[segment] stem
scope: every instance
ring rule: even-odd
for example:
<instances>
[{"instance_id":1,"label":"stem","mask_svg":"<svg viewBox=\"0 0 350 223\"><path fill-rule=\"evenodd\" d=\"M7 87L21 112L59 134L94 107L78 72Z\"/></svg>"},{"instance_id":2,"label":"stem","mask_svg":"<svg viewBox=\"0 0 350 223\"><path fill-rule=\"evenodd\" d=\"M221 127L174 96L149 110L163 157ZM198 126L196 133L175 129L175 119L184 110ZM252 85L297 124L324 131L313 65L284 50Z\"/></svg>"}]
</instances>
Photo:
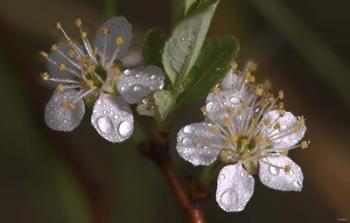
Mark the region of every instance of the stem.
<instances>
[{"instance_id":1,"label":"stem","mask_svg":"<svg viewBox=\"0 0 350 223\"><path fill-rule=\"evenodd\" d=\"M168 145L167 140L163 138L161 142L155 143L157 142L152 142L148 144L144 144L140 147L142 154L153 162L160 170L163 174L172 190L177 201L181 206L189 218L190 222L195 223L205 223L204 215L198 204L192 200L177 176L175 169L170 159L168 151Z\"/></svg>"}]
</instances>

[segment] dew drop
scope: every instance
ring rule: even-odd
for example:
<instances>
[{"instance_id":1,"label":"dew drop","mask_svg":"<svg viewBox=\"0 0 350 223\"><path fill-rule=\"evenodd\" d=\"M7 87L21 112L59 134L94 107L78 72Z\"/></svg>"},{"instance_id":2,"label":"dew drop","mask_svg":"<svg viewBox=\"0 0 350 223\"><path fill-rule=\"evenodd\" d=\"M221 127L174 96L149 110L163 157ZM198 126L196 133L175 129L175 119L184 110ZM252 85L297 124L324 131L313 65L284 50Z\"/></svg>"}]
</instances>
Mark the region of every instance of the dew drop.
<instances>
[{"instance_id":1,"label":"dew drop","mask_svg":"<svg viewBox=\"0 0 350 223\"><path fill-rule=\"evenodd\" d=\"M123 93L126 89L123 85L120 89Z\"/></svg>"},{"instance_id":2,"label":"dew drop","mask_svg":"<svg viewBox=\"0 0 350 223\"><path fill-rule=\"evenodd\" d=\"M110 133L112 131L113 127L112 121L106 116L101 116L103 117L98 118L97 123L97 125L100 131L104 133Z\"/></svg>"},{"instance_id":3,"label":"dew drop","mask_svg":"<svg viewBox=\"0 0 350 223\"><path fill-rule=\"evenodd\" d=\"M150 79L153 80L156 78L156 75L151 75Z\"/></svg>"},{"instance_id":4,"label":"dew drop","mask_svg":"<svg viewBox=\"0 0 350 223\"><path fill-rule=\"evenodd\" d=\"M133 91L135 92L139 92L141 89L142 88L138 85L137 85L133 87Z\"/></svg>"},{"instance_id":5,"label":"dew drop","mask_svg":"<svg viewBox=\"0 0 350 223\"><path fill-rule=\"evenodd\" d=\"M302 185L301 181L297 180L293 182L294 186L298 188L301 188L302 186Z\"/></svg>"},{"instance_id":6,"label":"dew drop","mask_svg":"<svg viewBox=\"0 0 350 223\"><path fill-rule=\"evenodd\" d=\"M219 177L219 180L225 180L226 176L223 174L222 173Z\"/></svg>"},{"instance_id":7,"label":"dew drop","mask_svg":"<svg viewBox=\"0 0 350 223\"><path fill-rule=\"evenodd\" d=\"M191 143L191 139L188 137L184 137L181 141L184 146L189 145Z\"/></svg>"},{"instance_id":8,"label":"dew drop","mask_svg":"<svg viewBox=\"0 0 350 223\"><path fill-rule=\"evenodd\" d=\"M271 166L270 165L269 170L272 175L278 175L280 171L279 168L273 167L275 166Z\"/></svg>"},{"instance_id":9,"label":"dew drop","mask_svg":"<svg viewBox=\"0 0 350 223\"><path fill-rule=\"evenodd\" d=\"M114 117L114 119L118 119L120 117L116 114L112 117Z\"/></svg>"},{"instance_id":10,"label":"dew drop","mask_svg":"<svg viewBox=\"0 0 350 223\"><path fill-rule=\"evenodd\" d=\"M126 137L124 136L128 136L131 133L133 128L132 123L131 123L128 121L124 121L120 123L118 129L118 131L120 135Z\"/></svg>"},{"instance_id":11,"label":"dew drop","mask_svg":"<svg viewBox=\"0 0 350 223\"><path fill-rule=\"evenodd\" d=\"M192 129L191 128L190 126L185 126L183 130L184 133L190 133Z\"/></svg>"},{"instance_id":12,"label":"dew drop","mask_svg":"<svg viewBox=\"0 0 350 223\"><path fill-rule=\"evenodd\" d=\"M214 108L214 103L213 102L209 102L206 106L206 110L209 112L211 112Z\"/></svg>"},{"instance_id":13,"label":"dew drop","mask_svg":"<svg viewBox=\"0 0 350 223\"><path fill-rule=\"evenodd\" d=\"M132 72L128 69L127 69L124 71L125 75L130 75L131 73Z\"/></svg>"}]
</instances>

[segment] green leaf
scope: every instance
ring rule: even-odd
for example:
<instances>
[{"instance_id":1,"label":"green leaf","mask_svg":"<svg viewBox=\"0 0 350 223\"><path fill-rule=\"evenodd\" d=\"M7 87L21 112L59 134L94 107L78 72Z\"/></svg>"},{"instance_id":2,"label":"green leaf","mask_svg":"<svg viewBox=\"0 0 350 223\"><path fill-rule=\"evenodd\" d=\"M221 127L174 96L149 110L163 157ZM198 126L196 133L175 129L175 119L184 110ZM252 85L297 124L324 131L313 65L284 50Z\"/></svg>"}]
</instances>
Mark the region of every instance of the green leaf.
<instances>
[{"instance_id":1,"label":"green leaf","mask_svg":"<svg viewBox=\"0 0 350 223\"><path fill-rule=\"evenodd\" d=\"M210 38L206 40L202 48L200 55L192 69L183 83L184 92L179 96L178 101L177 107L179 108L189 103L199 100L207 95L212 87L220 81L224 77L228 70L233 59L236 57L239 47L237 40L233 37L219 37L215 38Z\"/></svg>"},{"instance_id":2,"label":"green leaf","mask_svg":"<svg viewBox=\"0 0 350 223\"><path fill-rule=\"evenodd\" d=\"M153 95L146 98L141 101L137 106L137 112L141 115L154 117L154 118L160 126L166 119L173 109L175 104L175 99L173 95L168 91L164 90L160 91L156 91Z\"/></svg>"},{"instance_id":3,"label":"green leaf","mask_svg":"<svg viewBox=\"0 0 350 223\"><path fill-rule=\"evenodd\" d=\"M212 0L207 3L202 5L194 10L183 20L175 27L171 36L165 44L163 54L162 56L164 69L174 87L175 93L182 92L179 87L183 80L191 69L197 58L203 44L216 8L220 0Z\"/></svg>"},{"instance_id":4,"label":"green leaf","mask_svg":"<svg viewBox=\"0 0 350 223\"><path fill-rule=\"evenodd\" d=\"M172 23L172 27L173 27L180 21L185 17L188 11L193 4L197 2L197 0L173 0L172 3L172 13L171 17Z\"/></svg>"},{"instance_id":5,"label":"green leaf","mask_svg":"<svg viewBox=\"0 0 350 223\"><path fill-rule=\"evenodd\" d=\"M148 32L146 36L143 48L143 55L146 67L148 65L156 65L160 67L162 67L162 50L164 46L166 38L164 31L159 28L153 28L148 31Z\"/></svg>"}]
</instances>

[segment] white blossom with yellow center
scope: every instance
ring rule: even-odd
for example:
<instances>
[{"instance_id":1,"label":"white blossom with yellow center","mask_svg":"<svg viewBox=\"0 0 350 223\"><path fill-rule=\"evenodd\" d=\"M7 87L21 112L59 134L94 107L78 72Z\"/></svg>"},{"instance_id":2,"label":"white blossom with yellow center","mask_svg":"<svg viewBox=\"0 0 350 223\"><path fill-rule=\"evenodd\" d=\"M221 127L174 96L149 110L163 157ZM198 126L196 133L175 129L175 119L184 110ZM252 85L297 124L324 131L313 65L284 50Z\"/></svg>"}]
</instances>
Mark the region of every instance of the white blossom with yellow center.
<instances>
[{"instance_id":1,"label":"white blossom with yellow center","mask_svg":"<svg viewBox=\"0 0 350 223\"><path fill-rule=\"evenodd\" d=\"M263 87L254 85L255 79L251 74L255 69L255 64L249 62L242 72L231 69L220 85L216 86L207 98L206 105L202 109L205 116L205 121L188 125L180 130L177 137L177 150L180 156L194 165L203 165L207 166L217 161L225 165L220 171L217 182L216 200L221 208L228 212L237 212L243 210L253 194L254 188L254 179L252 175L259 171L259 176L262 183L271 188L284 191L298 191L302 190L303 175L300 167L287 157L287 151L294 148L308 148L309 141L299 142L305 134L306 128L302 117L296 117L291 113L283 110L283 105L280 101L284 97L283 92L279 92L279 96L275 98L269 93L264 91Z\"/></svg>"},{"instance_id":2,"label":"white blossom with yellow center","mask_svg":"<svg viewBox=\"0 0 350 223\"><path fill-rule=\"evenodd\" d=\"M85 113L85 104L93 105L93 111L91 119L92 124L100 135L109 141L114 142L121 142L130 137L133 131L133 117L132 112L128 104L134 104L152 92L163 88L164 82L164 75L161 69L155 66L149 66L145 68L129 69L124 69L123 64L120 59L126 55L132 39L132 28L125 17L113 17L105 22L96 34L94 44L90 44L87 33L82 29L82 23L80 19L75 19L75 24L79 30L82 41L82 45L72 40L65 31L60 23L56 23L56 27L62 34L65 40L57 44L54 44L51 48L51 53L42 52L40 53L48 62L48 67L49 71L42 74L42 80L58 83L57 88L52 97L46 105L45 116L46 123L51 129L59 131L71 131L79 125Z\"/></svg>"}]
</instances>

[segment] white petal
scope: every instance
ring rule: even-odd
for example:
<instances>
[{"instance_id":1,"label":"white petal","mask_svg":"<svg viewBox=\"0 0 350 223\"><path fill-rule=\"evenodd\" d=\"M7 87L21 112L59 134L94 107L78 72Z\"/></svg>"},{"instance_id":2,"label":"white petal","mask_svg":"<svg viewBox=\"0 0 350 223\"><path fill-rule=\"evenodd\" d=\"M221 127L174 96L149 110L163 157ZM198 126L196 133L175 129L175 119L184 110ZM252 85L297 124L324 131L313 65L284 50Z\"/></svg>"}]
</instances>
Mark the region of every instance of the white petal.
<instances>
[{"instance_id":1,"label":"white petal","mask_svg":"<svg viewBox=\"0 0 350 223\"><path fill-rule=\"evenodd\" d=\"M68 102L74 100L77 94L77 90L67 90L63 92L56 90L53 95L49 101L46 105L45 112L45 121L48 126L49 127L54 130L67 132L71 131L79 125L85 113L85 108L83 100L78 101L75 105L75 109L71 110L67 109L62 106L63 102Z\"/></svg>"},{"instance_id":2,"label":"white petal","mask_svg":"<svg viewBox=\"0 0 350 223\"><path fill-rule=\"evenodd\" d=\"M114 55L116 55L114 59L118 59L124 56L127 52L131 42L132 38L132 27L125 17L112 17L101 26L108 29L108 34L104 34L102 29L96 33L94 46L98 49L98 54L107 61L110 61ZM123 39L123 43L119 45L116 44L116 38L120 37Z\"/></svg>"},{"instance_id":3,"label":"white petal","mask_svg":"<svg viewBox=\"0 0 350 223\"><path fill-rule=\"evenodd\" d=\"M243 210L248 202L252 196L254 191L254 178L246 171L244 169L240 163L236 163L238 164L225 166L221 171L218 177L217 186L216 196L216 200L219 205L224 211L229 212L238 212Z\"/></svg>"},{"instance_id":4,"label":"white petal","mask_svg":"<svg viewBox=\"0 0 350 223\"><path fill-rule=\"evenodd\" d=\"M58 66L60 64L65 64L66 67L78 73L80 73L80 71L77 67L73 65L73 63L77 63L79 57L76 55L72 58L68 58L68 52L71 48L64 42L61 42L57 44L57 45L59 49L59 51L54 51L53 51L49 54L49 58L53 61L57 63L58 65L56 65L48 61L47 64L50 75L51 76L57 78L65 78L65 79L73 77L72 73L67 71L67 69L61 70L59 70ZM59 52L60 50L65 56L64 56Z\"/></svg>"},{"instance_id":5,"label":"white petal","mask_svg":"<svg viewBox=\"0 0 350 223\"><path fill-rule=\"evenodd\" d=\"M216 159L219 153L219 148L213 148L210 144L220 144L220 136L216 135L210 130L211 124L203 122L201 123L195 123L184 127L178 132L177 139L177 144L176 148L180 156L186 160L196 166L199 165L209 165L213 163Z\"/></svg>"},{"instance_id":6,"label":"white petal","mask_svg":"<svg viewBox=\"0 0 350 223\"><path fill-rule=\"evenodd\" d=\"M265 114L263 119L268 119L272 121L277 120L280 126L280 129L274 129L273 125L265 127L261 133L262 135L269 136L276 135L272 138L273 144L273 149L278 150L286 150L298 143L303 137L306 131L306 127L303 123L299 132L295 133L293 129L297 121L297 119L293 114L289 112L285 112L285 114L283 117L279 117L280 115L276 109ZM263 128L263 123L261 123L259 128ZM283 134L288 131L288 134ZM282 135L282 137L278 136Z\"/></svg>"},{"instance_id":7,"label":"white petal","mask_svg":"<svg viewBox=\"0 0 350 223\"><path fill-rule=\"evenodd\" d=\"M221 83L221 89L224 90L231 90L238 91L242 83L244 83L241 76L237 76L237 75L233 69L230 69L229 71L224 78Z\"/></svg>"},{"instance_id":8,"label":"white petal","mask_svg":"<svg viewBox=\"0 0 350 223\"><path fill-rule=\"evenodd\" d=\"M107 94L101 93L98 99L95 103L91 119L92 124L100 135L107 140L114 143L123 141L129 138L133 132L134 125L133 122L134 122L132 112L128 104L119 96L114 96Z\"/></svg>"},{"instance_id":9,"label":"white petal","mask_svg":"<svg viewBox=\"0 0 350 223\"><path fill-rule=\"evenodd\" d=\"M159 67L151 65L153 66L148 66L144 69L133 69L129 70L129 69L125 70L122 75L118 78L117 83L117 87L119 92L127 102L131 104L135 103L152 92L163 88L164 84L164 73Z\"/></svg>"},{"instance_id":10,"label":"white petal","mask_svg":"<svg viewBox=\"0 0 350 223\"><path fill-rule=\"evenodd\" d=\"M268 187L278 190L285 191L301 191L303 183L303 174L301 168L296 164L289 158L285 156L281 156L277 157L271 157L265 158L260 162L259 176L262 183Z\"/></svg>"}]
</instances>

